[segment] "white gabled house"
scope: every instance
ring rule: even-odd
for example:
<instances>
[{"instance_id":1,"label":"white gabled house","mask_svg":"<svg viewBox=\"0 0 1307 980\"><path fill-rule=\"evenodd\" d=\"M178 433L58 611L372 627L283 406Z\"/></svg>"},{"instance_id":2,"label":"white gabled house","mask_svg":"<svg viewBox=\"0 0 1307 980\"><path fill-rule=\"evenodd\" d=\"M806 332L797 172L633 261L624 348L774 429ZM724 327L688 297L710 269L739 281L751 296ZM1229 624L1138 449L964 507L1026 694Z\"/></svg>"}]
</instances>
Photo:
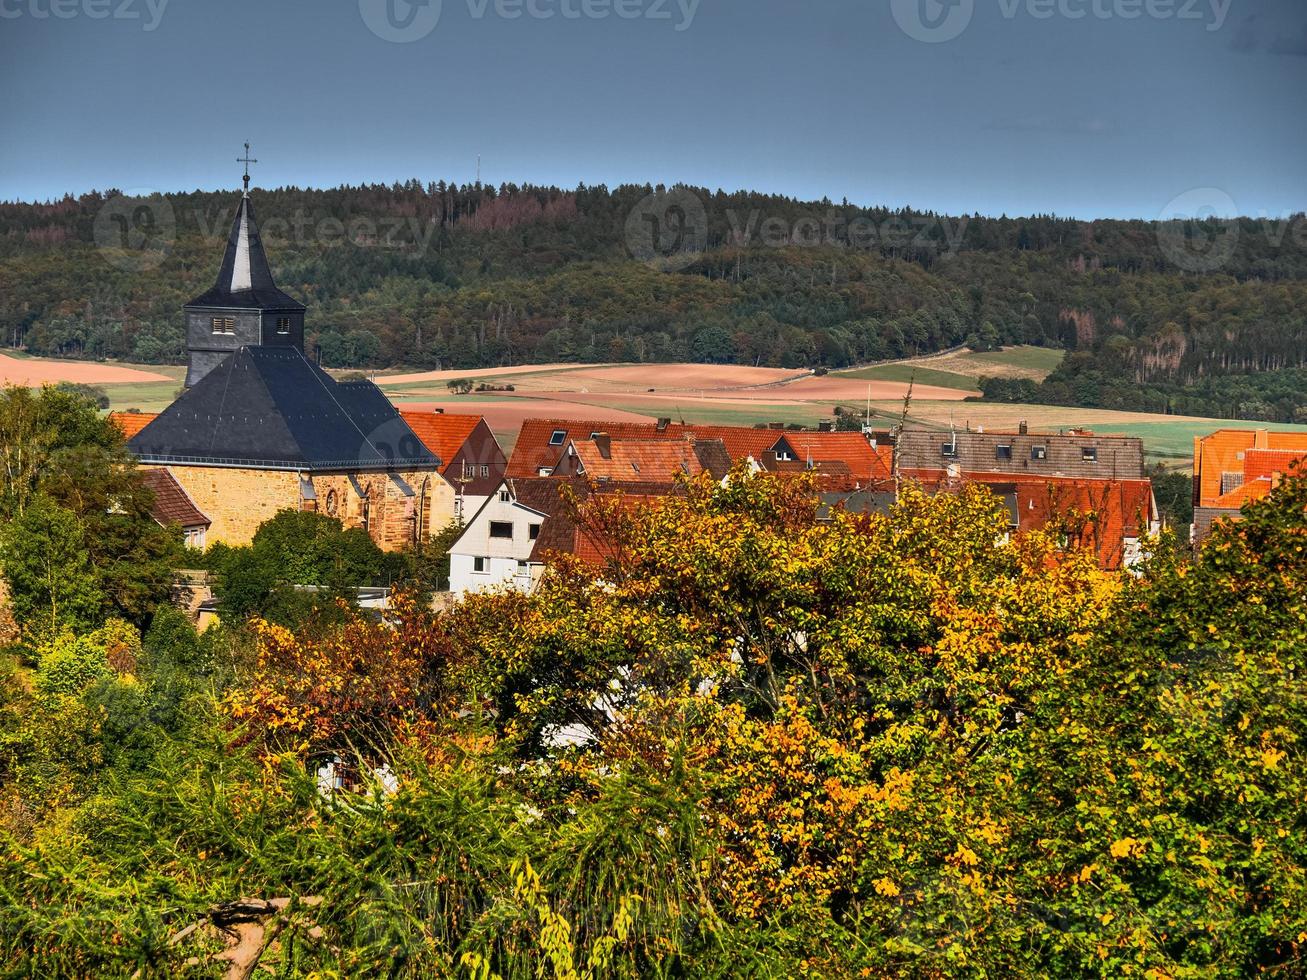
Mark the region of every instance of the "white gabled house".
<instances>
[{"instance_id":1,"label":"white gabled house","mask_svg":"<svg viewBox=\"0 0 1307 980\"><path fill-rule=\"evenodd\" d=\"M450 550L450 590L455 597L468 593L508 587L522 591L531 590L542 566L537 549L544 524L560 503L559 490L567 481L519 480L504 480L471 517L462 533Z\"/></svg>"}]
</instances>

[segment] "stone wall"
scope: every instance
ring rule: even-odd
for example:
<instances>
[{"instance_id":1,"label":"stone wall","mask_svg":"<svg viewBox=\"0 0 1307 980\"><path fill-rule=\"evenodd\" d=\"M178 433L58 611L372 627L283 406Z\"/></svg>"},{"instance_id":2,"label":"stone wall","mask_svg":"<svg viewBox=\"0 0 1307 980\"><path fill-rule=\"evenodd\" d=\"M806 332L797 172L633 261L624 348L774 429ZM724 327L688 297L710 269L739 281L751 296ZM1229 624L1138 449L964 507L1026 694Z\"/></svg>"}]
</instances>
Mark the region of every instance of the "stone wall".
<instances>
[{"instance_id":1,"label":"stone wall","mask_svg":"<svg viewBox=\"0 0 1307 980\"><path fill-rule=\"evenodd\" d=\"M366 527L373 540L385 550L398 550L412 542L419 517L424 538L438 532L454 518L454 489L435 471L396 471L399 482L381 472L314 474L308 479L313 491L309 495L298 472L198 466L167 466L168 470L212 523L207 536L208 543L220 542L235 546L249 544L259 526L285 509L317 511L338 518L345 527Z\"/></svg>"}]
</instances>

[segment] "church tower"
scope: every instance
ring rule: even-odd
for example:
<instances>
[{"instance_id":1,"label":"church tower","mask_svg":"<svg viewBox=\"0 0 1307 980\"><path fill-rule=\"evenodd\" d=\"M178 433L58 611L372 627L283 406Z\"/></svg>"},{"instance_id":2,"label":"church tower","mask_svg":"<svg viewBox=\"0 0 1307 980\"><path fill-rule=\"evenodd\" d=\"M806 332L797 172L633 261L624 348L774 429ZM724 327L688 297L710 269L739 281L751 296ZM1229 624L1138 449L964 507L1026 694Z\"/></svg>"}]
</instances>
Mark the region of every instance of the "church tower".
<instances>
[{"instance_id":1,"label":"church tower","mask_svg":"<svg viewBox=\"0 0 1307 980\"><path fill-rule=\"evenodd\" d=\"M232 225L218 278L213 287L184 306L189 364L184 386L191 388L235 350L253 346L294 347L303 352L305 306L280 290L273 280L258 230L249 194L249 157L246 143L245 167L243 195Z\"/></svg>"}]
</instances>

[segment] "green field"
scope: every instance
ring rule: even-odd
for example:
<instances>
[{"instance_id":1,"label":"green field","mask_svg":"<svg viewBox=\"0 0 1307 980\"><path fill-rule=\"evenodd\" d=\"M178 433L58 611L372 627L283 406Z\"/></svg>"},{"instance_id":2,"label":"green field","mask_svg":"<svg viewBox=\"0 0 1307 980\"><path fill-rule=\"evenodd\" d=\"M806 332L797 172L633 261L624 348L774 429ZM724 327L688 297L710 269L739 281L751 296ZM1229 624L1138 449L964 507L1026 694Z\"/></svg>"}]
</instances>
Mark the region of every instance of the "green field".
<instances>
[{"instance_id":1,"label":"green field","mask_svg":"<svg viewBox=\"0 0 1307 980\"><path fill-rule=\"evenodd\" d=\"M865 368L838 372L838 377L865 380L874 380L909 383L969 391L978 391L974 378L952 372L927 367L922 363L901 363L881 365Z\"/></svg>"},{"instance_id":2,"label":"green field","mask_svg":"<svg viewBox=\"0 0 1307 980\"><path fill-rule=\"evenodd\" d=\"M662 415L678 421L710 425L726 425L751 427L761 423L778 422L815 427L818 422L831 418L830 406L796 403L789 405L760 404L756 407L748 406L716 405L710 400L691 400L682 405L674 404L656 409L645 403L641 404L627 403L615 399L603 401L603 407L651 416Z\"/></svg>"},{"instance_id":3,"label":"green field","mask_svg":"<svg viewBox=\"0 0 1307 980\"><path fill-rule=\"evenodd\" d=\"M1236 420L1170 421L1111 424L1110 432L1143 438L1147 456L1165 459L1191 459L1193 455L1193 441L1195 437L1205 435L1222 428L1246 429L1263 428L1274 431L1287 431L1302 432L1307 431L1304 427L1280 423L1255 422Z\"/></svg>"},{"instance_id":4,"label":"green field","mask_svg":"<svg viewBox=\"0 0 1307 980\"><path fill-rule=\"evenodd\" d=\"M965 354L960 360L977 361L998 366L1007 366L1048 373L1056 369L1067 353L1062 350L1031 346L1019 346L997 351Z\"/></svg>"},{"instance_id":5,"label":"green field","mask_svg":"<svg viewBox=\"0 0 1307 980\"><path fill-rule=\"evenodd\" d=\"M109 384L99 386L109 398L111 411L121 411L132 408L147 412L158 412L173 402L182 386L186 369L178 366L150 366L148 370L167 375L172 380L152 382Z\"/></svg>"},{"instance_id":6,"label":"green field","mask_svg":"<svg viewBox=\"0 0 1307 980\"><path fill-rule=\"evenodd\" d=\"M835 372L838 377L901 382L908 382L915 375L916 383L971 391L978 390L977 380L983 377L1024 378L1039 381L1055 370L1065 356L1064 350L1024 345L988 352L976 352L966 349L939 355L925 355L921 357Z\"/></svg>"},{"instance_id":7,"label":"green field","mask_svg":"<svg viewBox=\"0 0 1307 980\"><path fill-rule=\"evenodd\" d=\"M1224 428L1264 428L1276 431L1307 431L1307 427L1286 424L1224 419L1204 419L1059 406L986 402L941 402L917 401L911 406L908 422L944 428L955 424L958 428L983 426L989 430L1014 431L1025 420L1033 431L1055 432L1074 427L1087 427L1101 434L1119 434L1143 438L1146 455L1153 461L1178 464L1192 459L1193 438ZM873 424L880 426L896 423L902 410L901 403L880 401L872 403ZM844 406L847 411L861 415L864 406L849 404Z\"/></svg>"}]
</instances>

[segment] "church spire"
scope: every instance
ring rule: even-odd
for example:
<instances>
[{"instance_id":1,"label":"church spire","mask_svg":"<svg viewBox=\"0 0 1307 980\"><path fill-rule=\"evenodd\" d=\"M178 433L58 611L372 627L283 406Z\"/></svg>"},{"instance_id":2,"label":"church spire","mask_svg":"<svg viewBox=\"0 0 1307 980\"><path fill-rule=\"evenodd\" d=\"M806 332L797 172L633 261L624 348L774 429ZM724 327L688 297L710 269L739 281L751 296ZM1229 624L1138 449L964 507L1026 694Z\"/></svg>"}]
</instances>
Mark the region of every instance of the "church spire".
<instances>
[{"instance_id":1,"label":"church spire","mask_svg":"<svg viewBox=\"0 0 1307 980\"><path fill-rule=\"evenodd\" d=\"M185 386L192 387L233 352L243 347L262 346L303 348L304 305L278 288L273 278L257 225L249 192L249 164L254 162L247 143L244 157L237 160L245 164L244 186L229 233L217 279L212 288L189 302L184 308L190 364Z\"/></svg>"},{"instance_id":2,"label":"church spire","mask_svg":"<svg viewBox=\"0 0 1307 980\"><path fill-rule=\"evenodd\" d=\"M246 142L244 157L236 159L245 165L243 180L244 187L231 228L217 280L212 288L189 303L188 307L211 306L264 309L304 309L303 305L280 290L273 279L255 218L249 191L249 164L257 162L249 153L250 147Z\"/></svg>"}]
</instances>

